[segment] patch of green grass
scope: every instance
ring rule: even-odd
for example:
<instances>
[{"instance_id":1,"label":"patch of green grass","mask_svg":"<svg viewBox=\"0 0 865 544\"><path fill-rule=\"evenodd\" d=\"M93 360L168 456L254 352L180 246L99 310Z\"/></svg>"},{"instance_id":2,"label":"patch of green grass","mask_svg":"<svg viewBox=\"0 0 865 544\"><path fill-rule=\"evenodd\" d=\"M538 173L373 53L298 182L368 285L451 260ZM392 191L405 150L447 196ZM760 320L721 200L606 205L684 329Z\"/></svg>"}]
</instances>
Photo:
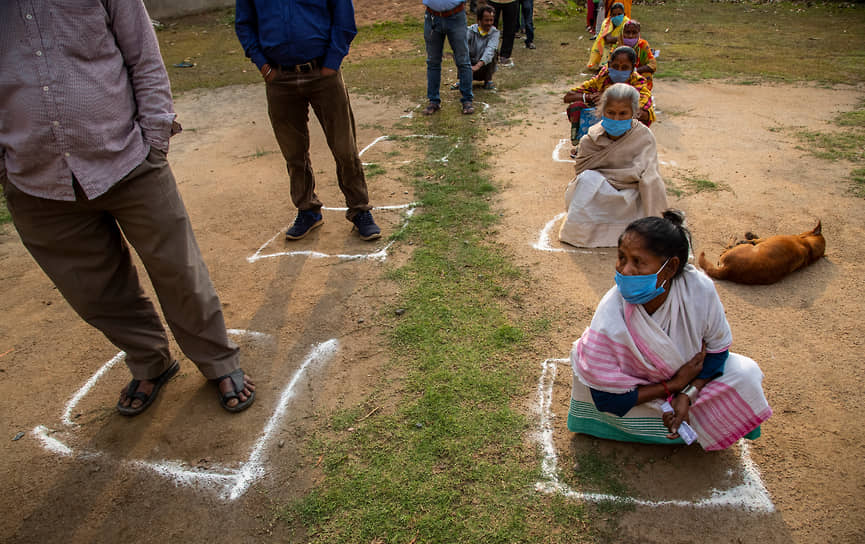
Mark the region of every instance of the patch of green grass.
<instances>
[{"instance_id":1,"label":"patch of green grass","mask_svg":"<svg viewBox=\"0 0 865 544\"><path fill-rule=\"evenodd\" d=\"M243 156L242 158L248 158L255 159L263 157L269 155L279 152L275 150L264 150L257 147L255 152L251 154Z\"/></svg>"},{"instance_id":2,"label":"patch of green grass","mask_svg":"<svg viewBox=\"0 0 865 544\"><path fill-rule=\"evenodd\" d=\"M605 494L620 496L628 496L634 494L619 478L619 470L612 460L595 450L580 453L577 457L577 468L574 472L575 479L585 487L589 487Z\"/></svg>"},{"instance_id":3,"label":"patch of green grass","mask_svg":"<svg viewBox=\"0 0 865 544\"><path fill-rule=\"evenodd\" d=\"M857 168L850 173L851 180L854 184L854 192L859 196L865 196L865 168Z\"/></svg>"},{"instance_id":4,"label":"patch of green grass","mask_svg":"<svg viewBox=\"0 0 865 544\"><path fill-rule=\"evenodd\" d=\"M6 206L5 199L0 191L0 224L4 224L11 221L11 217Z\"/></svg>"},{"instance_id":5,"label":"patch of green grass","mask_svg":"<svg viewBox=\"0 0 865 544\"><path fill-rule=\"evenodd\" d=\"M656 78L693 80L725 78L744 84L772 81L809 81L856 84L865 81L865 50L860 45L865 32L865 5L824 3L810 6L799 2L737 3L715 2L707 0L669 0L664 2L634 5L634 15L642 24L642 35L654 49L660 49ZM586 13L582 4L569 3L553 10L544 18L536 18L537 41L544 55L530 54L515 54L516 69L507 73L518 76L513 78L499 72L507 82L513 79L515 87L536 82L543 73L550 82L562 77L579 84L585 77L579 75L588 59L591 41L577 21ZM795 60L791 60L791 48L796 48Z\"/></svg>"},{"instance_id":6,"label":"patch of green grass","mask_svg":"<svg viewBox=\"0 0 865 544\"><path fill-rule=\"evenodd\" d=\"M721 186L718 184L706 178L697 176L687 176L683 178L688 183L689 187L693 192L697 193L705 191L716 191L721 190Z\"/></svg>"},{"instance_id":7,"label":"patch of green grass","mask_svg":"<svg viewBox=\"0 0 865 544\"><path fill-rule=\"evenodd\" d=\"M415 120L411 132L445 136L421 141L426 147L426 158L405 166L422 208L405 229L404 237L416 247L408 263L387 273L402 289L397 306L407 311L397 318L390 307L386 312L393 320L390 342L394 356L391 372L404 377L399 383L404 392L393 409L359 421L368 408L339 412L330 420L329 431L319 432L310 448L310 456L322 457L323 483L283 512L284 520L304 525L311 542L346 543L373 542L488 542L493 543L586 541L590 535L589 513L581 505L555 497L538 496L532 488L540 469L536 449L526 443L529 422L522 409L523 384L531 372L523 362L530 354L525 344L532 333L549 327L548 320L517 322L505 311L526 283L521 272L510 265L506 253L491 237L498 219L486 198L498 188L486 175L488 166L478 146L481 129L456 110L446 109L431 119ZM580 527L585 533L574 535L574 527ZM438 160L449 153L448 164Z\"/></svg>"},{"instance_id":8,"label":"patch of green grass","mask_svg":"<svg viewBox=\"0 0 865 544\"><path fill-rule=\"evenodd\" d=\"M686 193L684 191L675 185L669 180L665 180L666 194L674 196L678 198L682 196Z\"/></svg>"},{"instance_id":9,"label":"patch of green grass","mask_svg":"<svg viewBox=\"0 0 865 544\"><path fill-rule=\"evenodd\" d=\"M856 109L838 114L831 123L836 129L823 131L805 130L797 130L796 135L803 144L802 148L818 158L829 160L845 160L851 162L853 166L849 178L853 185L853 192L859 196L865 196L865 103L861 103Z\"/></svg>"},{"instance_id":10,"label":"patch of green grass","mask_svg":"<svg viewBox=\"0 0 865 544\"><path fill-rule=\"evenodd\" d=\"M726 78L745 84L769 81L813 81L824 84L865 82L865 50L860 43L865 31L865 4L828 4L808 6L802 3L774 2L764 4L713 2L709 0L671 0L650 5L635 4L635 17L642 21L643 35L654 49L661 49L657 77L691 80ZM232 8L162 22L166 27L156 33L175 93L194 88L262 82L256 67L246 57L234 33ZM583 4L568 0L536 18L537 42L544 52L515 49L516 68L498 71L497 85L501 92L565 79L572 85L588 78L579 74L588 58L591 40L575 21L585 13ZM410 40L411 48L385 56L357 59L349 54L342 67L349 85L364 92L399 97L424 97L426 86L422 20L409 18L401 22L386 22L360 27L353 44L358 47L398 40ZM176 68L172 65L190 57L197 65L191 68ZM452 62L446 53L443 63L443 78ZM795 44L796 60L791 62L791 44ZM443 95L448 92L443 79Z\"/></svg>"},{"instance_id":11,"label":"patch of green grass","mask_svg":"<svg viewBox=\"0 0 865 544\"><path fill-rule=\"evenodd\" d=\"M403 21L399 22L388 21L376 23L362 27L355 39L353 43L357 44L370 43L385 43L395 40L409 40L417 42L420 35L420 44L423 45L423 21L420 19L408 17Z\"/></svg>"},{"instance_id":12,"label":"patch of green grass","mask_svg":"<svg viewBox=\"0 0 865 544\"><path fill-rule=\"evenodd\" d=\"M263 82L258 69L246 56L234 32L234 9L222 9L198 15L161 21L165 27L156 32L162 54L174 92L179 93L196 88L210 88L235 84ZM196 65L189 68L178 68L173 65L189 58Z\"/></svg>"},{"instance_id":13,"label":"patch of green grass","mask_svg":"<svg viewBox=\"0 0 865 544\"><path fill-rule=\"evenodd\" d=\"M371 179L377 176L382 175L386 173L386 169L378 163L368 163L363 166L366 179Z\"/></svg>"}]
</instances>

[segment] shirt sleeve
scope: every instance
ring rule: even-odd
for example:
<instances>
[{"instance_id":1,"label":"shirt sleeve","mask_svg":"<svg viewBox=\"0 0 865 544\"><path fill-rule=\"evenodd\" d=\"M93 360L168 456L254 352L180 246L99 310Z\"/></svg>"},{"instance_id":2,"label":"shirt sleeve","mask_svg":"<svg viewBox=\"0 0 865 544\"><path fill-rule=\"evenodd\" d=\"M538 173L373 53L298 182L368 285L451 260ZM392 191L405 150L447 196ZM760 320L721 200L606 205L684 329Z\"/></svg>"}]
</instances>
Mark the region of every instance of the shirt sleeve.
<instances>
[{"instance_id":1,"label":"shirt sleeve","mask_svg":"<svg viewBox=\"0 0 865 544\"><path fill-rule=\"evenodd\" d=\"M657 62L651 49L650 45L643 39L641 45L645 52L646 59L644 64L650 67L653 71L657 70Z\"/></svg>"},{"instance_id":2,"label":"shirt sleeve","mask_svg":"<svg viewBox=\"0 0 865 544\"><path fill-rule=\"evenodd\" d=\"M150 19L142 2L134 1L115 1L105 2L110 20L110 27L127 68L137 108L137 120L141 128L144 141L149 145L168 152L172 123L175 117L168 76L160 52L157 39Z\"/></svg>"},{"instance_id":3,"label":"shirt sleeve","mask_svg":"<svg viewBox=\"0 0 865 544\"><path fill-rule=\"evenodd\" d=\"M649 90L648 86L644 78L641 77L641 83L634 85L638 90L640 94L639 102L640 108L647 111L651 109L653 103L651 90Z\"/></svg>"},{"instance_id":4,"label":"shirt sleeve","mask_svg":"<svg viewBox=\"0 0 865 544\"><path fill-rule=\"evenodd\" d=\"M729 354L729 350L718 353L706 353L701 371L697 376L698 379L702 379L711 380L723 374L725 368L725 364Z\"/></svg>"},{"instance_id":5,"label":"shirt sleeve","mask_svg":"<svg viewBox=\"0 0 865 544\"><path fill-rule=\"evenodd\" d=\"M490 31L486 47L480 60L484 61L484 65L488 65L492 63L499 40L499 32L494 26Z\"/></svg>"},{"instance_id":6,"label":"shirt sleeve","mask_svg":"<svg viewBox=\"0 0 865 544\"><path fill-rule=\"evenodd\" d=\"M331 28L330 43L325 54L323 66L335 70L339 70L343 59L348 53L351 42L357 33L353 4L351 0L328 0L331 14Z\"/></svg>"},{"instance_id":7,"label":"shirt sleeve","mask_svg":"<svg viewBox=\"0 0 865 544\"><path fill-rule=\"evenodd\" d=\"M595 76L590 79L585 81L581 84L571 89L572 91L583 92L596 92L600 89L601 85L602 78L607 76L607 70L603 69Z\"/></svg>"},{"instance_id":8,"label":"shirt sleeve","mask_svg":"<svg viewBox=\"0 0 865 544\"><path fill-rule=\"evenodd\" d=\"M257 13L253 0L236 0L235 19L235 32L242 46L247 57L251 59L260 70L263 65L269 63L261 48L258 35L258 28Z\"/></svg>"},{"instance_id":9,"label":"shirt sleeve","mask_svg":"<svg viewBox=\"0 0 865 544\"><path fill-rule=\"evenodd\" d=\"M606 392L590 388L590 392L595 405L598 410L611 413L620 417L622 417L636 405L638 398L638 391L636 388L628 392L619 394Z\"/></svg>"}]
</instances>

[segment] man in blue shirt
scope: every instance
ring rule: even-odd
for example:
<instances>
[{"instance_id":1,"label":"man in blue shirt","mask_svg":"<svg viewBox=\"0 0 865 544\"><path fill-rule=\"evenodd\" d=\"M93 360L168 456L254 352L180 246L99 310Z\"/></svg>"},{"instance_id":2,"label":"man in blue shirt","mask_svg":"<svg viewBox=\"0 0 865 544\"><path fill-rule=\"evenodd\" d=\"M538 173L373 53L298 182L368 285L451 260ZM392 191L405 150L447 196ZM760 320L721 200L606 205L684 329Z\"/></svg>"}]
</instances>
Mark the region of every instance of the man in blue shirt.
<instances>
[{"instance_id":1,"label":"man in blue shirt","mask_svg":"<svg viewBox=\"0 0 865 544\"><path fill-rule=\"evenodd\" d=\"M440 89L441 77L441 65L445 36L453 51L454 60L458 70L459 88L461 93L462 113L473 114L472 72L468 50L467 33L467 20L465 10L465 0L422 0L425 7L424 35L427 55L427 94L429 103L422 113L430 116L441 109Z\"/></svg>"},{"instance_id":2,"label":"man in blue shirt","mask_svg":"<svg viewBox=\"0 0 865 544\"><path fill-rule=\"evenodd\" d=\"M298 215L286 234L288 240L299 240L324 222L321 213L322 204L315 193L315 181L309 155L308 109L311 105L322 127L337 166L338 184L345 197L347 207L346 218L354 224L363 240L373 240L381 237L381 231L372 218L362 164L358 154L354 120L349 97L339 68L356 33L352 0L323 0L316 2L301 2L297 0L236 0L236 33L247 55L258 67L265 81L269 116L279 145L287 164L292 201L298 209Z\"/></svg>"}]
</instances>

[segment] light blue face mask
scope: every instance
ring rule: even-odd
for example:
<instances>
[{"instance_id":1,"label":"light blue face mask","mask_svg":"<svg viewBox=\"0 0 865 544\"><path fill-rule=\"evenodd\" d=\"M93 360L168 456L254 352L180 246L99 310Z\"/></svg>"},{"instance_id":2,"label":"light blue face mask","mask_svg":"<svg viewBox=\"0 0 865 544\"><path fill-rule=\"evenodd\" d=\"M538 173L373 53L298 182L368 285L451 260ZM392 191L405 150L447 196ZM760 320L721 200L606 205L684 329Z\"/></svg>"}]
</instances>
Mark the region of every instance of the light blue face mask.
<instances>
[{"instance_id":1,"label":"light blue face mask","mask_svg":"<svg viewBox=\"0 0 865 544\"><path fill-rule=\"evenodd\" d=\"M614 16L610 18L614 26L617 27L622 24L622 22L624 18L624 14Z\"/></svg>"},{"instance_id":2,"label":"light blue face mask","mask_svg":"<svg viewBox=\"0 0 865 544\"><path fill-rule=\"evenodd\" d=\"M633 70L618 70L608 67L608 73L611 80L615 83L624 83L629 80Z\"/></svg>"},{"instance_id":3,"label":"light blue face mask","mask_svg":"<svg viewBox=\"0 0 865 544\"><path fill-rule=\"evenodd\" d=\"M618 120L614 120L604 116L601 123L605 131L610 135L616 137L620 136L629 130L632 125L632 119Z\"/></svg>"},{"instance_id":4,"label":"light blue face mask","mask_svg":"<svg viewBox=\"0 0 865 544\"><path fill-rule=\"evenodd\" d=\"M616 271L615 280L620 293L627 302L633 304L645 304L665 292L663 285L656 287L659 274L670 260L668 259L655 274L626 276Z\"/></svg>"}]
</instances>

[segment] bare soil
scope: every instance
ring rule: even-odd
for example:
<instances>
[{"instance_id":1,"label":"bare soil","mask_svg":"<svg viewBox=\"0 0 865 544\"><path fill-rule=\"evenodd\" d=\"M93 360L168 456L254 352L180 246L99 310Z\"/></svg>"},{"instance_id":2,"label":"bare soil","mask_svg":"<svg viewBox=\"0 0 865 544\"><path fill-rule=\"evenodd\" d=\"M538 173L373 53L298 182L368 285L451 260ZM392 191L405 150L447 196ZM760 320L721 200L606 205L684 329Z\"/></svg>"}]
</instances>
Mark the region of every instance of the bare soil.
<instances>
[{"instance_id":1,"label":"bare soil","mask_svg":"<svg viewBox=\"0 0 865 544\"><path fill-rule=\"evenodd\" d=\"M764 387L774 414L762 427L763 436L751 444L751 453L777 511L769 514L734 508L642 507L609 517L621 541L658 542L861 542L865 536L865 426L858 413L865 370L861 355L865 260L865 204L848 192L849 164L818 160L799 148L792 126L829 131L828 121L840 111L852 109L862 98L862 90L660 82L654 91L661 114L653 128L668 188L671 206L685 210L696 251L714 260L730 240L750 230L764 236L810 231L821 218L827 243L826 258L772 286L748 286L716 281L734 336L733 350L754 358L765 372ZM565 210L564 189L574 175L573 164L552 161L553 146L570 132L560 99L568 85L564 85L525 89L507 100L532 106L533 118L493 139L494 175L506 188L500 198L504 214L501 235L537 281L535 302L520 310L541 317L551 312L568 317L551 328L549 352L538 353L538 360L567 357L571 344L585 329L601 296L613 285L615 248L568 253L541 252L532 247L546 223ZM623 444L574 435L566 430L571 374L568 363L562 363L554 388L555 440L563 479L576 489L601 490L582 482L573 467L589 452L602 456L634 498L695 501L742 482L738 449L708 454L699 449ZM694 193L687 178L708 179L721 189ZM552 247L568 249L556 240L558 222L552 232Z\"/></svg>"},{"instance_id":2,"label":"bare soil","mask_svg":"<svg viewBox=\"0 0 865 544\"><path fill-rule=\"evenodd\" d=\"M317 479L316 460L304 456L303 444L337 408L354 405L386 378L386 332L393 320L394 286L383 279L383 271L404 261L411 248L396 243L385 262L284 255L251 263L246 259L275 235L269 249L353 253L382 249L386 242L359 242L340 211L325 212L326 224L307 240L287 245L277 233L293 220L287 176L266 116L262 85L186 93L175 105L186 131L174 140L170 158L230 326L273 335L268 343L243 342L243 366L260 384L256 405L235 417L218 408L215 391L175 349L183 370L145 415L127 420L113 412L117 394L128 377L121 366L106 374L78 406L70 429L59 418L73 393L117 350L73 313L22 247L11 225L0 231L0 426L7 437L0 442L0 472L5 493L0 498L0 542L224 541L303 540L304 534L275 519L275 507L303 493ZM773 286L754 287L717 283L734 332L734 349L755 359L765 372L764 386L775 413L751 451L777 510L772 515L735 509L643 508L614 514L623 541L861 542L865 533L865 431L858 412L865 373L861 357L865 205L846 190L847 165L818 160L799 150L789 130L770 130L795 124L821 130L836 111L853 108L862 90L660 82L655 89L662 112L654 129L667 181L687 191L670 202L687 212L697 248L714 258L729 238L749 230L765 235L802 232L822 218L828 257ZM531 247L545 223L564 209L563 190L573 175L572 165L551 161L552 149L568 133L560 98L565 85L523 89L507 100L532 104L530 122L496 134L489 143L495 158L493 176L503 187L501 239L536 281L535 296L518 310L537 316L566 316L555 322L535 365L547 357L563 357L588 322L600 297L612 284L613 250L573 254L540 252ZM737 481L738 459L732 451L706 455L694 448L646 448L574 437L565 430L570 374L563 365L555 388L556 440L564 479L581 483L568 473L583 451L601 452L620 468L624 483L639 497L692 499ZM120 462L131 459L180 461L191 467L235 466L244 460L287 383L313 344L335 338L341 342L336 358L306 378L264 453L268 472L239 500L227 503L208 490L178 485L160 475ZM377 206L405 204L414 197L399 178L398 163L412 158L415 148L404 142L370 150L386 171L369 179L372 202ZM397 120L407 106L354 96L360 145L370 142ZM324 205L343 206L321 129L314 127L311 155ZM100 454L63 456L46 449L31 430L43 424L75 451ZM723 186L719 191L689 193L683 178L704 177ZM375 212L387 235L402 225L401 212ZM534 388L526 387L527 411L534 398Z\"/></svg>"},{"instance_id":3,"label":"bare soil","mask_svg":"<svg viewBox=\"0 0 865 544\"><path fill-rule=\"evenodd\" d=\"M117 395L129 377L122 364L109 371L77 406L71 429L59 421L68 400L98 368L118 351L74 314L26 252L10 224L0 232L0 284L2 288L2 317L0 321L0 427L5 430L0 465L5 492L0 500L0 541L7 542L117 542L135 535L145 540L253 542L272 529L280 539L303 540L282 523L273 523L274 507L298 495L314 480L316 459L306 459L301 452L313 425L326 425L328 413L361 402L381 379L388 356L385 333L393 317L392 299L395 289L381 277L383 269L403 262L406 252L393 247L386 262L289 255L247 262L263 243L277 235L262 253L313 250L329 254L365 254L381 250L388 241L363 242L353 232L342 211L324 211L325 224L306 239L288 244L280 234L294 219L285 167L266 116L263 85L185 94L175 105L185 131L174 139L169 156L213 280L223 302L228 327L266 333L273 338L258 342L241 339L242 364L259 385L257 402L243 414L231 415L219 408L215 389L176 348L182 370L145 414L129 420L115 413ZM211 491L179 486L149 470L136 469L121 461L177 461L194 470L218 466L237 467L245 460L276 405L281 393L314 344L334 338L341 342L337 357L304 379L264 454L268 465L266 477L241 499L227 504ZM413 144L384 142L364 154L364 160L383 164L384 171L368 179L372 203L381 206L412 202L412 191L397 179L401 162L412 158ZM320 197L327 207L345 206L336 182L335 167L320 128L313 121L311 153ZM382 134L381 129L364 128L370 122L385 126L398 120L404 109L375 100L353 97L359 141L363 147ZM32 431L40 424L56 432L52 436L75 450L75 456L64 457L45 449ZM387 236L403 225L403 211L380 210L375 216ZM21 440L11 441L18 432L28 433Z\"/></svg>"}]
</instances>

